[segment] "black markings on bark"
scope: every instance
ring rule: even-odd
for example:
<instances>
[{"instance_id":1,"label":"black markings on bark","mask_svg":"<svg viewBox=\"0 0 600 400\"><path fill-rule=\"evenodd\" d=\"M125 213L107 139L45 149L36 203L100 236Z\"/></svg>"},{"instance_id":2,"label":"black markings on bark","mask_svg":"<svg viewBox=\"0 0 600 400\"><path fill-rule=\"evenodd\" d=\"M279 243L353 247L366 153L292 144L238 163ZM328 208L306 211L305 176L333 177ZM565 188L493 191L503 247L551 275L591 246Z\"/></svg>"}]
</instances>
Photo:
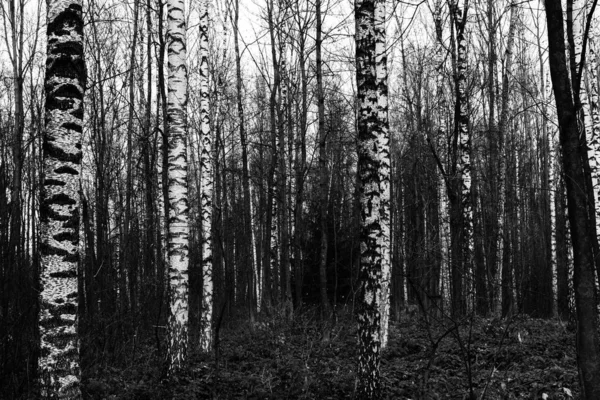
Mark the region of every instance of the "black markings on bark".
<instances>
[{"instance_id":1,"label":"black markings on bark","mask_svg":"<svg viewBox=\"0 0 600 400\"><path fill-rule=\"evenodd\" d=\"M57 194L49 197L43 200L45 204L62 205L73 205L77 204L76 200L75 200L66 194L62 193Z\"/></svg>"},{"instance_id":2,"label":"black markings on bark","mask_svg":"<svg viewBox=\"0 0 600 400\"><path fill-rule=\"evenodd\" d=\"M57 278L76 278L77 276L77 271L74 269L69 269L63 271L52 273L51 272L50 277ZM63 301L65 300L60 299Z\"/></svg>"},{"instance_id":3,"label":"black markings on bark","mask_svg":"<svg viewBox=\"0 0 600 400\"><path fill-rule=\"evenodd\" d=\"M72 99L77 99L81 100L83 98L83 94L80 89L75 84L63 83L51 93L51 97L58 101L61 97L69 99L73 101ZM75 75L69 77L76 78L75 74L73 70L73 66L70 62L68 65L64 65L65 68L69 68L69 73ZM63 72L58 70L56 76L60 74L58 72ZM62 75L68 77L70 76Z\"/></svg>"},{"instance_id":4,"label":"black markings on bark","mask_svg":"<svg viewBox=\"0 0 600 400\"><path fill-rule=\"evenodd\" d=\"M48 24L47 31L49 35L53 34L57 36L69 35L72 30L73 30L79 34L83 34L83 21L81 16L82 8L76 4L71 4L67 9L59 14ZM78 54L82 54L84 51L80 51ZM68 27L68 29L64 28Z\"/></svg>"},{"instance_id":5,"label":"black markings on bark","mask_svg":"<svg viewBox=\"0 0 600 400\"><path fill-rule=\"evenodd\" d=\"M62 174L64 173L74 175L78 175L79 173L77 170L71 167L67 166L62 166L54 170L55 173Z\"/></svg>"},{"instance_id":6,"label":"black markings on bark","mask_svg":"<svg viewBox=\"0 0 600 400\"><path fill-rule=\"evenodd\" d=\"M61 221L68 221L71 217L67 215L62 215L58 213L51 208L51 204L41 203L40 206L40 218L42 222L47 222L48 220Z\"/></svg>"},{"instance_id":7,"label":"black markings on bark","mask_svg":"<svg viewBox=\"0 0 600 400\"><path fill-rule=\"evenodd\" d=\"M69 241L73 243L74 244L78 242L78 236L76 232L72 231L65 231L53 236L53 238L57 241Z\"/></svg>"},{"instance_id":8,"label":"black markings on bark","mask_svg":"<svg viewBox=\"0 0 600 400\"><path fill-rule=\"evenodd\" d=\"M48 110L52 110L56 109L61 110L69 110L73 108L74 104L74 100L67 98L57 98L49 96L46 100L46 109Z\"/></svg>"},{"instance_id":9,"label":"black markings on bark","mask_svg":"<svg viewBox=\"0 0 600 400\"><path fill-rule=\"evenodd\" d=\"M44 242L40 243L40 251L42 255L48 256L55 255L59 256L63 256L63 259L68 256L69 256L70 253L66 250L65 249L56 247Z\"/></svg>"},{"instance_id":10,"label":"black markings on bark","mask_svg":"<svg viewBox=\"0 0 600 400\"><path fill-rule=\"evenodd\" d=\"M44 180L44 185L47 186L65 186L66 184L66 183L60 180L47 178L47 179Z\"/></svg>"},{"instance_id":11,"label":"black markings on bark","mask_svg":"<svg viewBox=\"0 0 600 400\"><path fill-rule=\"evenodd\" d=\"M79 119L83 119L83 114L84 112L83 107L80 107L71 111L70 112L71 115ZM79 148L81 148L80 146Z\"/></svg>"},{"instance_id":12,"label":"black markings on bark","mask_svg":"<svg viewBox=\"0 0 600 400\"><path fill-rule=\"evenodd\" d=\"M54 141L49 140L45 140L44 143L43 148L46 156L52 157L58 160L62 161L71 162L77 164L81 163L82 154L80 150L75 153L69 153L64 151L60 146L55 144Z\"/></svg>"},{"instance_id":13,"label":"black markings on bark","mask_svg":"<svg viewBox=\"0 0 600 400\"><path fill-rule=\"evenodd\" d=\"M69 228L73 229L74 232L78 232L79 226L79 213L78 209L74 209L70 218L66 220L67 221L63 224L63 228L65 229Z\"/></svg>"},{"instance_id":14,"label":"black markings on bark","mask_svg":"<svg viewBox=\"0 0 600 400\"><path fill-rule=\"evenodd\" d=\"M63 128L75 131L75 132L82 133L83 131L82 125L78 123L74 123L68 122L62 125ZM81 144L80 143L78 148L81 148Z\"/></svg>"}]
</instances>

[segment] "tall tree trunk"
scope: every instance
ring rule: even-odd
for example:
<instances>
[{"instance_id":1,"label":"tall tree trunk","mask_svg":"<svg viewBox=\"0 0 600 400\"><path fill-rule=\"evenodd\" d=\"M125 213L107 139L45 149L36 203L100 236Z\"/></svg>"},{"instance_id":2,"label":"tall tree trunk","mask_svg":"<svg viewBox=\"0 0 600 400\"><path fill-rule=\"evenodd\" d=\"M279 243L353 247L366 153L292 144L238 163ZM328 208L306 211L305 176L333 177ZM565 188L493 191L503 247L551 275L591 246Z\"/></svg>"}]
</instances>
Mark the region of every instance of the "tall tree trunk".
<instances>
[{"instance_id":1,"label":"tall tree trunk","mask_svg":"<svg viewBox=\"0 0 600 400\"><path fill-rule=\"evenodd\" d=\"M600 238L600 116L598 86L598 66L596 54L596 30L593 28L598 24L598 19L594 17L588 38L589 60L589 65L585 65L585 73L587 84L583 89L581 93L589 91L589 118L586 118L586 132L590 170L592 177L592 191L593 195L596 226L596 237L598 242ZM600 277L600 260L596 260L596 268L598 276ZM599 254L600 250L597 246L595 252ZM590 7L591 2L588 2L587 7Z\"/></svg>"},{"instance_id":2,"label":"tall tree trunk","mask_svg":"<svg viewBox=\"0 0 600 400\"><path fill-rule=\"evenodd\" d=\"M279 63L276 50L277 46L275 35L274 6L274 0L269 0L267 5L269 32L271 45L271 54L273 69L273 81L270 87L269 102L270 146L270 166L267 173L267 189L265 229L263 252L263 267L264 271L263 298L266 308L269 309L276 294L276 281L275 274L277 270L276 265L276 254L272 253L276 251L277 237L276 231L277 225L274 221L276 217L274 194L275 171L278 164L277 137L277 92L280 84Z\"/></svg>"},{"instance_id":3,"label":"tall tree trunk","mask_svg":"<svg viewBox=\"0 0 600 400\"><path fill-rule=\"evenodd\" d=\"M556 194L558 190L556 165L557 167L556 140L556 132L551 123L549 112L550 108L547 102L550 101L551 93L551 83L548 75L546 75L544 91L544 123L548 145L548 182L550 214L551 244L551 261L552 287L553 301L552 314L555 318L559 316L558 298L558 280L559 276L558 271L557 242L557 222L556 205L557 199Z\"/></svg>"},{"instance_id":4,"label":"tall tree trunk","mask_svg":"<svg viewBox=\"0 0 600 400\"><path fill-rule=\"evenodd\" d=\"M306 70L306 57L305 53L306 39L306 32L301 32L299 42L299 62L301 85L301 103L299 131L296 138L295 152L296 154L295 174L296 188L296 198L294 210L295 223L294 244L294 258L295 292L296 308L302 307L302 296L303 276L304 270L303 265L302 242L302 236L304 232L303 214L304 194L304 179L306 159L306 138L308 114L308 80ZM298 29L301 31L301 24Z\"/></svg>"},{"instance_id":5,"label":"tall tree trunk","mask_svg":"<svg viewBox=\"0 0 600 400\"><path fill-rule=\"evenodd\" d=\"M390 140L388 114L388 98L386 33L385 29L386 15L385 0L376 0L374 13L375 55L376 81L378 105L378 121L381 131L377 144L377 148L379 160L380 197L381 255L381 272L382 276L381 283L380 313L381 319L381 347L385 348L388 340L390 307L391 256L390 211Z\"/></svg>"},{"instance_id":6,"label":"tall tree trunk","mask_svg":"<svg viewBox=\"0 0 600 400\"><path fill-rule=\"evenodd\" d=\"M499 156L497 185L498 189L498 222L496 256L496 266L494 270L493 283L493 302L492 309L495 316L499 318L502 313L502 291L501 287L503 280L503 270L504 238L506 191L506 153L505 144L508 126L509 98L509 76L511 75L512 67L513 50L515 33L518 16L518 8L515 0L511 0L510 9L511 9L508 36L505 54L505 64L503 70L502 79L501 110L497 140L498 145L497 152Z\"/></svg>"},{"instance_id":7,"label":"tall tree trunk","mask_svg":"<svg viewBox=\"0 0 600 400\"><path fill-rule=\"evenodd\" d=\"M327 264L328 242L328 227L327 223L328 209L328 175L326 145L327 135L325 128L324 96L323 85L322 60L322 25L321 0L316 0L315 4L316 10L316 67L317 89L319 144L319 195L320 217L320 225L321 237L320 241L319 276L320 290L322 313L325 317L329 315L330 307L327 292Z\"/></svg>"},{"instance_id":8,"label":"tall tree trunk","mask_svg":"<svg viewBox=\"0 0 600 400\"><path fill-rule=\"evenodd\" d=\"M201 327L200 346L204 352L208 352L212 343L213 286L213 272L212 231L213 207L212 203L213 189L212 144L209 115L209 102L208 39L208 0L200 0L200 45L201 61L200 65L201 83L200 91L201 131L202 150L200 163L201 173L201 209L202 239L202 273L203 285Z\"/></svg>"},{"instance_id":9,"label":"tall tree trunk","mask_svg":"<svg viewBox=\"0 0 600 400\"><path fill-rule=\"evenodd\" d=\"M170 289L169 294L170 311L168 325L168 374L172 376L183 367L186 359L188 340L188 281L189 245L187 169L187 98L186 33L186 18L183 0L168 0L168 20L167 35L168 57L168 109L167 116L169 133L168 138L168 177L169 211L168 242L169 280Z\"/></svg>"},{"instance_id":10,"label":"tall tree trunk","mask_svg":"<svg viewBox=\"0 0 600 400\"><path fill-rule=\"evenodd\" d=\"M23 162L23 142L25 118L23 93L24 85L23 53L24 15L24 2L11 0L8 4L9 14L9 21L3 20L9 23L11 37L10 42L11 48L8 53L12 65L14 80L14 103L15 107L13 135L12 141L13 173L10 197L11 201L10 220L10 237L7 264L10 268L15 268L18 272L22 257L22 237L21 233L22 219L22 198ZM4 4L2 8L4 12Z\"/></svg>"},{"instance_id":11,"label":"tall tree trunk","mask_svg":"<svg viewBox=\"0 0 600 400\"><path fill-rule=\"evenodd\" d=\"M42 398L81 399L77 319L78 295L77 272L79 232L79 211L80 207L79 176L82 156L81 147L81 136L83 129L83 103L86 73L83 51L83 34L82 1L65 2L53 0L47 3L47 55L45 85L46 91L46 119L44 140L43 185L40 204L41 236L41 308L39 319L41 350L39 361L39 374Z\"/></svg>"},{"instance_id":12,"label":"tall tree trunk","mask_svg":"<svg viewBox=\"0 0 600 400\"><path fill-rule=\"evenodd\" d=\"M359 347L357 396L363 399L381 398L381 385L379 372L381 339L380 328L380 318L381 264L382 260L380 236L381 232L380 215L381 211L379 166L381 157L377 149L377 144L383 134L378 117L377 77L375 67L376 54L375 29L375 0L356 0L355 5L356 35L356 64L358 115L358 173L360 185L359 194L361 222L360 231L360 270L359 274L360 286L358 297L358 331Z\"/></svg>"},{"instance_id":13,"label":"tall tree trunk","mask_svg":"<svg viewBox=\"0 0 600 400\"><path fill-rule=\"evenodd\" d=\"M144 255L144 266L146 274L151 274L156 277L152 268L153 262L156 262L156 238L154 196L155 198L155 177L154 173L155 169L155 161L154 148L152 142L152 104L153 100L152 95L152 37L151 0L147 0L146 5L146 18L147 40L146 44L147 78L148 91L147 92L144 127L145 137L142 148L144 163L145 185L146 219L146 247ZM158 266L154 264L154 269Z\"/></svg>"},{"instance_id":14,"label":"tall tree trunk","mask_svg":"<svg viewBox=\"0 0 600 400\"><path fill-rule=\"evenodd\" d=\"M598 316L597 317L594 267L594 258L592 240L595 239L594 216L589 213L589 199L587 191L591 184L590 175L586 176L583 165L588 162L585 148L580 139L580 130L577 123L577 116L580 105L577 100L579 89L579 71L569 79L565 52L562 3L558 0L545 0L548 29L550 68L559 122L560 136L563 153L563 161L568 200L568 211L574 255L574 282L576 312L578 321L577 332L577 357L582 387L582 398L591 400L600 398L600 367L599 342L597 330ZM567 20L567 32L571 38L574 31L569 32L573 27Z\"/></svg>"},{"instance_id":15,"label":"tall tree trunk","mask_svg":"<svg viewBox=\"0 0 600 400\"><path fill-rule=\"evenodd\" d=\"M468 112L466 72L467 64L467 43L464 33L467 16L467 2L461 13L457 0L452 0L449 4L456 36L455 41L455 86L456 92L454 137L452 145L454 156L455 173L449 188L449 195L451 206L452 274L452 312L458 316L463 315L471 303L469 286L471 281L473 246L473 211L471 195L471 141L469 129L469 117Z\"/></svg>"},{"instance_id":16,"label":"tall tree trunk","mask_svg":"<svg viewBox=\"0 0 600 400\"><path fill-rule=\"evenodd\" d=\"M244 226L243 230L245 238L245 257L251 260L250 267L248 273L248 286L249 294L248 299L250 304L249 310L253 317L255 308L254 310L256 300L253 285L253 276L257 266L252 256L253 252L252 218L251 205L250 183L248 163L248 152L247 135L245 129L245 117L243 105L243 93L241 69L241 56L239 48L239 0L235 0L234 5L234 43L236 62L236 79L237 101L237 107L239 123L239 130L242 154L242 176L243 198L244 222Z\"/></svg>"},{"instance_id":17,"label":"tall tree trunk","mask_svg":"<svg viewBox=\"0 0 600 400\"><path fill-rule=\"evenodd\" d=\"M279 129L279 138L278 149L279 153L278 198L278 205L280 228L280 290L283 307L288 318L292 318L293 306L292 308L291 289L290 262L289 257L289 228L287 187L288 180L287 176L286 143L286 135L289 130L289 122L287 117L288 101L288 88L289 82L287 74L286 48L285 39L281 47L280 66L281 72L280 99L278 107ZM288 140L294 139L290 136ZM291 157L290 153L287 157Z\"/></svg>"},{"instance_id":18,"label":"tall tree trunk","mask_svg":"<svg viewBox=\"0 0 600 400\"><path fill-rule=\"evenodd\" d=\"M157 11L158 19L157 23L158 29L158 50L157 54L158 62L157 74L159 97L160 101L157 104L157 115L159 114L158 109L160 106L162 117L162 127L159 168L160 175L159 182L160 198L159 202L160 216L160 229L157 230L157 237L159 240L161 249L160 256L160 260L163 265L159 272L163 278L167 279L168 269L164 267L167 263L167 247L166 240L169 222L168 207L169 202L168 175L168 138L169 134L168 113L167 88L164 74L165 60L165 52L167 45L163 32L164 20L164 7L166 3L162 0L157 0L158 4ZM159 288L162 292L166 292L166 283L163 288Z\"/></svg>"},{"instance_id":19,"label":"tall tree trunk","mask_svg":"<svg viewBox=\"0 0 600 400\"><path fill-rule=\"evenodd\" d=\"M437 0L435 4L434 14L437 48L436 52L435 65L437 70L436 79L436 94L437 98L436 102L438 125L438 147L435 155L438 163L439 174L438 191L439 239L440 243L440 280L439 292L442 302L441 307L448 310L450 302L450 227L450 222L448 210L447 177L446 171L449 152L448 151L447 122L447 106L444 91L444 81L443 77L445 60L445 50L442 35L443 28L442 11L442 0Z\"/></svg>"},{"instance_id":20,"label":"tall tree trunk","mask_svg":"<svg viewBox=\"0 0 600 400\"><path fill-rule=\"evenodd\" d=\"M131 198L133 194L133 186L132 167L134 118L135 86L134 88L135 76L135 66L138 32L138 20L139 0L134 0L134 11L133 36L130 57L130 67L128 80L129 88L129 102L128 113L126 175L125 202L125 217L123 225L123 237L121 241L122 247L120 257L123 293L127 291L125 283L127 277L134 282L136 272L134 266L137 264L131 256L132 238L130 237L131 223ZM129 296L132 302L135 301L135 293L133 289ZM131 303L132 311L136 311L133 303ZM122 296L126 300L128 296ZM134 287L132 282L132 288Z\"/></svg>"}]
</instances>

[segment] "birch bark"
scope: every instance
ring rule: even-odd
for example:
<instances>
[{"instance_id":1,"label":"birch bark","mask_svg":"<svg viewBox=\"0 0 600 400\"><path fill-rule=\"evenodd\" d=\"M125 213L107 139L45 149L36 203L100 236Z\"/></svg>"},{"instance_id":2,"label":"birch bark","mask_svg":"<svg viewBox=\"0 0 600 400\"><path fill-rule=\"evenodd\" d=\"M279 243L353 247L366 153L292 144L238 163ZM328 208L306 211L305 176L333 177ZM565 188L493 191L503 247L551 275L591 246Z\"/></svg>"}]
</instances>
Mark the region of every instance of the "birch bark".
<instances>
[{"instance_id":1,"label":"birch bark","mask_svg":"<svg viewBox=\"0 0 600 400\"><path fill-rule=\"evenodd\" d=\"M360 242L360 289L358 297L359 307L357 316L358 322L359 351L357 396L366 399L378 398L382 395L379 370L381 341L380 320L381 263L382 259L380 238L381 234L381 204L379 167L380 159L377 144L382 134L378 114L375 27L375 0L356 0L355 5L356 35L356 64L358 111L358 173L360 185L359 194L361 223Z\"/></svg>"},{"instance_id":2,"label":"birch bark","mask_svg":"<svg viewBox=\"0 0 600 400\"><path fill-rule=\"evenodd\" d=\"M378 107L377 109L379 124L381 131L377 141L377 148L379 161L380 209L380 215L381 235L380 239L381 253L381 283L380 304L381 326L381 347L385 349L388 339L389 328L390 302L391 258L390 235L390 143L388 113L387 57L385 24L386 20L386 0L375 0L374 21L376 82Z\"/></svg>"},{"instance_id":3,"label":"birch bark","mask_svg":"<svg viewBox=\"0 0 600 400\"><path fill-rule=\"evenodd\" d=\"M200 167L201 171L201 211L202 241L202 270L203 284L202 305L200 347L204 352L208 352L212 343L213 286L212 243L213 183L212 142L210 129L209 106L208 35L208 0L200 0L200 85L201 151Z\"/></svg>"},{"instance_id":4,"label":"birch bark","mask_svg":"<svg viewBox=\"0 0 600 400\"><path fill-rule=\"evenodd\" d=\"M41 304L39 318L41 349L38 363L41 397L48 398L81 399L78 333L77 324L78 292L77 276L80 198L81 138L83 127L83 103L86 74L83 46L83 31L82 2L74 0L68 1L52 0L47 2L47 40L45 126L43 149L43 185L40 202L41 238Z\"/></svg>"},{"instance_id":5,"label":"birch bark","mask_svg":"<svg viewBox=\"0 0 600 400\"><path fill-rule=\"evenodd\" d=\"M168 374L173 375L185 365L188 341L188 281L189 245L187 169L187 102L186 25L184 0L168 0L167 8L168 88L167 120L168 124L168 184L169 218L167 243L170 289L169 293L168 348Z\"/></svg>"}]
</instances>

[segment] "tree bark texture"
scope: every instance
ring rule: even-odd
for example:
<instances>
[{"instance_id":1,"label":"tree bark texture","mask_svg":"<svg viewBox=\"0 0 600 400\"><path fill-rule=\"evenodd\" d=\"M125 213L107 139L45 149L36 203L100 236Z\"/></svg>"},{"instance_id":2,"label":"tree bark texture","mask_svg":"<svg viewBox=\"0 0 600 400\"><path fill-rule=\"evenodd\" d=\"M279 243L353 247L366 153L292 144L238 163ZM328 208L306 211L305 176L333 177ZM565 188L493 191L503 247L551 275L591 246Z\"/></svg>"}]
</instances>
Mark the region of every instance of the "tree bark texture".
<instances>
[{"instance_id":1,"label":"tree bark texture","mask_svg":"<svg viewBox=\"0 0 600 400\"><path fill-rule=\"evenodd\" d=\"M168 0L167 11L168 85L168 108L167 112L168 130L168 187L169 209L168 239L169 292L168 351L168 374L173 375L185 365L188 341L188 317L189 313L188 298L189 228L188 224L187 149L187 77L186 54L186 22L184 0Z\"/></svg>"},{"instance_id":2,"label":"tree bark texture","mask_svg":"<svg viewBox=\"0 0 600 400\"><path fill-rule=\"evenodd\" d=\"M391 169L390 156L390 140L388 114L388 80L386 38L385 24L386 20L386 13L385 0L376 0L375 5L374 28L376 52L375 58L377 96L378 106L378 121L381 132L378 138L377 147L379 160L380 198L380 218L381 234L380 238L381 254L381 292L380 304L381 326L381 347L385 348L388 340L390 308L391 256L390 211L390 173Z\"/></svg>"},{"instance_id":3,"label":"tree bark texture","mask_svg":"<svg viewBox=\"0 0 600 400\"><path fill-rule=\"evenodd\" d=\"M81 136L83 129L83 101L86 82L86 71L83 50L83 31L82 2L53 0L47 3L47 53L45 87L46 91L45 116L45 129L43 147L43 185L40 202L41 238L41 306L39 318L41 349L39 360L39 375L42 398L81 399L78 334L77 323L78 294L77 273L79 234L79 216L80 210L79 179L82 155L81 146Z\"/></svg>"},{"instance_id":4,"label":"tree bark texture","mask_svg":"<svg viewBox=\"0 0 600 400\"><path fill-rule=\"evenodd\" d=\"M200 51L201 57L200 68L201 82L200 86L201 94L200 106L201 118L201 157L200 161L201 175L201 203L202 259L202 276L203 286L201 310L201 325L200 346L203 351L208 352L212 343L213 286L213 269L212 230L213 208L212 200L213 196L213 180L212 141L210 129L209 108L208 32L208 0L200 0Z\"/></svg>"},{"instance_id":5,"label":"tree bark texture","mask_svg":"<svg viewBox=\"0 0 600 400\"><path fill-rule=\"evenodd\" d=\"M357 316L358 322L359 355L358 368L358 385L357 394L359 398L372 399L381 398L381 386L379 369L381 340L380 325L381 258L381 223L380 176L379 172L380 158L377 145L382 134L378 114L378 107L375 34L374 30L375 0L356 0L355 5L356 33L356 62L358 117L358 161L360 220L360 251L359 290L358 301L359 307Z\"/></svg>"}]
</instances>

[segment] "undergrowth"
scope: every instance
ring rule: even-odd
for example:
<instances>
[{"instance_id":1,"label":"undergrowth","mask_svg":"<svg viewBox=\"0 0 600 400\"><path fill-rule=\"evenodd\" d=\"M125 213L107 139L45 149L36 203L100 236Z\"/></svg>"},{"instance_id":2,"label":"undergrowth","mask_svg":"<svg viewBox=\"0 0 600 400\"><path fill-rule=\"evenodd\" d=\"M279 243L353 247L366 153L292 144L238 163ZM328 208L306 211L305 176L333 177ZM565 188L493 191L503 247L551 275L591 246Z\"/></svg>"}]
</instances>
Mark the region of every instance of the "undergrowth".
<instances>
[{"instance_id":1,"label":"undergrowth","mask_svg":"<svg viewBox=\"0 0 600 400\"><path fill-rule=\"evenodd\" d=\"M140 343L136 355L121 367L99 366L89 368L84 378L84 398L98 399L352 399L355 387L356 345L356 325L350 313L339 316L335 324L322 325L314 312L306 312L290 321L282 317L274 317L252 324L245 321L230 322L221 328L218 361L213 354L202 354L191 344L188 367L171 380L163 379L163 361L152 342ZM389 345L381 354L381 376L386 399L562 399L577 398L578 390L574 342L574 334L559 322L518 317L508 321L496 321L480 318L462 321L460 326L449 321L428 324L421 318L391 323Z\"/></svg>"}]
</instances>

